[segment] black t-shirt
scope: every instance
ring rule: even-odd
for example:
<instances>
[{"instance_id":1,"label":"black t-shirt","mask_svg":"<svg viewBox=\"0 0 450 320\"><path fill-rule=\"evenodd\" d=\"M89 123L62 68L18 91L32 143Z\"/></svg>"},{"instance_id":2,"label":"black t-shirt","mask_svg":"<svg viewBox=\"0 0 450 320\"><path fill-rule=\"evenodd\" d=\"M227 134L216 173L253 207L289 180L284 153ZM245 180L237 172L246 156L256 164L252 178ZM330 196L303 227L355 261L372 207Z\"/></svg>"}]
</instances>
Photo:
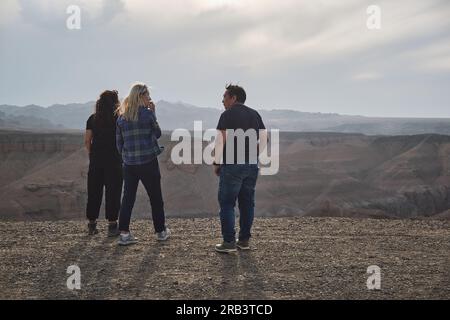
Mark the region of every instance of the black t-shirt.
<instances>
[{"instance_id":1,"label":"black t-shirt","mask_svg":"<svg viewBox=\"0 0 450 320\"><path fill-rule=\"evenodd\" d=\"M242 163L243 159L247 164L257 162L258 146L253 144L254 140L249 138L251 132L246 130L253 129L256 136L256 140L259 139L259 130L266 129L261 117L257 111L242 104L236 104L222 113L217 126L217 130L221 130L234 129L232 130L242 129L247 135L245 138L245 149L238 150L238 137L234 136L234 159L227 159L226 155L227 151L226 143L225 143L223 155L223 164L231 164ZM241 161L238 162L238 153L242 153L243 157L241 155ZM251 150L256 151L256 154L250 152ZM235 131L235 135L240 132Z\"/></svg>"},{"instance_id":2,"label":"black t-shirt","mask_svg":"<svg viewBox=\"0 0 450 320\"><path fill-rule=\"evenodd\" d=\"M93 134L91 149L89 156L91 164L98 166L120 165L122 160L120 155L117 150L116 145L116 122L114 121L113 123L105 125L99 125L95 119L95 113L88 118L86 125L86 130L92 130Z\"/></svg>"}]
</instances>

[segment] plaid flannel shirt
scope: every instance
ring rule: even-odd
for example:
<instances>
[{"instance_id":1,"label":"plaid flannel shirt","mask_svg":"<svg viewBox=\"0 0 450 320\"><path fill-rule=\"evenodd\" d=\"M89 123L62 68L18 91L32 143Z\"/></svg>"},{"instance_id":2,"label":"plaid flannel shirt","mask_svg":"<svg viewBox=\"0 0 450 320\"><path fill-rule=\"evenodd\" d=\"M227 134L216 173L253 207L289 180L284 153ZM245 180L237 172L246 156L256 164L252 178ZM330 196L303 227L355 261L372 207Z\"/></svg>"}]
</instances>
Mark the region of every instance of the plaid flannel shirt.
<instances>
[{"instance_id":1,"label":"plaid flannel shirt","mask_svg":"<svg viewBox=\"0 0 450 320\"><path fill-rule=\"evenodd\" d=\"M157 140L161 135L161 130L156 120L156 116L154 112L144 107L140 107L138 114L138 121L128 121L123 118L123 116L119 116L117 120L116 140L116 144L118 151L121 155L124 163L128 165L138 165L150 162L162 152Z\"/></svg>"}]
</instances>

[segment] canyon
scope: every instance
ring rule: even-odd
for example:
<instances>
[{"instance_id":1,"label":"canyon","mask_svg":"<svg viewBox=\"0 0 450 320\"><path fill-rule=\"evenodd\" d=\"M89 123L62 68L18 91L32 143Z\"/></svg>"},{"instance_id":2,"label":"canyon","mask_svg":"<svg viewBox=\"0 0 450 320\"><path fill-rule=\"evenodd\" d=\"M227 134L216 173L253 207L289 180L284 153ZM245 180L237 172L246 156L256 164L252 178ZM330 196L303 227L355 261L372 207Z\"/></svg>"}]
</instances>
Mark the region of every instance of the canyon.
<instances>
[{"instance_id":1,"label":"canyon","mask_svg":"<svg viewBox=\"0 0 450 320\"><path fill-rule=\"evenodd\" d=\"M280 166L278 174L271 176L260 176L257 185L256 216L312 216L394 218L429 218L448 219L450 215L450 136L433 134L394 136L369 136L361 134L314 132L280 132ZM83 134L79 131L58 131L42 132L3 130L0 134L0 174L2 178L0 186L0 219L13 220L42 220L83 219L87 197L86 187L87 181L88 157L83 145ZM169 156L177 141L170 141L170 134L166 131L160 141L166 150L159 157L162 174L162 186L166 212L169 217L214 217L218 215L217 194L218 178L214 175L210 166L203 164L174 164ZM140 185L132 217L140 218L150 218L150 207L144 188Z\"/></svg>"}]
</instances>

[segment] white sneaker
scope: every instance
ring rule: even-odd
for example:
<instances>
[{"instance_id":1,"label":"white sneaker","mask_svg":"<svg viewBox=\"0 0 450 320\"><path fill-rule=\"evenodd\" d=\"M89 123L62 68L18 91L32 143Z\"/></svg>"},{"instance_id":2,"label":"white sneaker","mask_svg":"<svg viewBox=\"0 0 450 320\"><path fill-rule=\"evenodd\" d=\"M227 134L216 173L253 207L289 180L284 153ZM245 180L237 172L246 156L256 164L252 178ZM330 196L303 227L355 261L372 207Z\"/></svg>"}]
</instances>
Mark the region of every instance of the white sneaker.
<instances>
[{"instance_id":1,"label":"white sneaker","mask_svg":"<svg viewBox=\"0 0 450 320\"><path fill-rule=\"evenodd\" d=\"M157 239L159 241L165 241L169 238L171 234L171 230L170 229L166 227L166 230L158 233L156 233Z\"/></svg>"},{"instance_id":2,"label":"white sneaker","mask_svg":"<svg viewBox=\"0 0 450 320\"><path fill-rule=\"evenodd\" d=\"M119 239L118 244L124 246L133 244L137 243L137 238L133 238L135 237L130 234L132 233L129 233L125 235L121 234L120 235Z\"/></svg>"}]
</instances>

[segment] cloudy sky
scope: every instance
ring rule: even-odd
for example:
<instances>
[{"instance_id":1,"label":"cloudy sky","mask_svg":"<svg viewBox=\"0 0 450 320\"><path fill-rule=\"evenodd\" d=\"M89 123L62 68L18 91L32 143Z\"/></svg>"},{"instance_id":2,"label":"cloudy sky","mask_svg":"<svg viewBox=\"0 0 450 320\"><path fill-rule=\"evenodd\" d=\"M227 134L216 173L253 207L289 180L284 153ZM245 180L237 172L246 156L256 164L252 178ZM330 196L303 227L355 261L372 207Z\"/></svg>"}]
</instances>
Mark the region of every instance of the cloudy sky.
<instances>
[{"instance_id":1,"label":"cloudy sky","mask_svg":"<svg viewBox=\"0 0 450 320\"><path fill-rule=\"evenodd\" d=\"M450 117L450 1L425 0L339 0L118 0L0 0L0 104L28 105L35 104L46 106L56 103L84 102L94 100L103 89L117 89L124 97L133 81L142 81L151 86L154 100L181 101L199 106L220 107L224 86L228 82L239 83L247 89L249 106L262 109L291 109L313 112L329 112L377 116ZM67 9L72 4L81 8L81 30L71 30L66 27ZM366 24L369 15L366 11L369 5L377 5L381 10L381 30L369 30Z\"/></svg>"}]
</instances>

